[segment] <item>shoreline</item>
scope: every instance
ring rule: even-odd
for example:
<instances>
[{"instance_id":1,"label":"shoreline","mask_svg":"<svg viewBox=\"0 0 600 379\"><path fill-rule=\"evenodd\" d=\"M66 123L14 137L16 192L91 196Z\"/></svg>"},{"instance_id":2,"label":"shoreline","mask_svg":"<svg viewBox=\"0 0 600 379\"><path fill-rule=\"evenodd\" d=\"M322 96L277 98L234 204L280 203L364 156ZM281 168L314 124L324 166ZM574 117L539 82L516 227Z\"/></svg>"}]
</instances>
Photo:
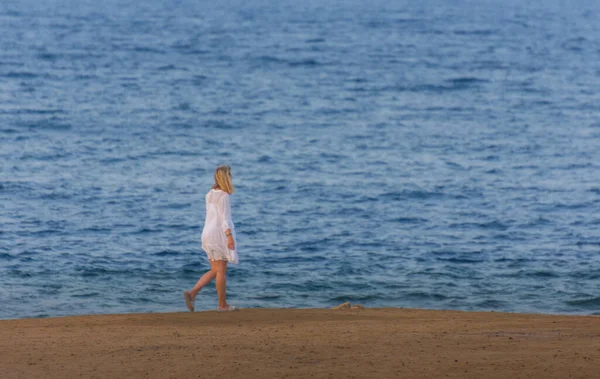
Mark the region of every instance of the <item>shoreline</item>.
<instances>
[{"instance_id":1,"label":"shoreline","mask_svg":"<svg viewBox=\"0 0 600 379\"><path fill-rule=\"evenodd\" d=\"M377 378L392 377L415 378L504 378L512 376L526 378L590 378L597 374L597 364L600 360L600 317L592 315L565 315L388 308L346 309L288 309L254 308L231 312L202 311L194 312L73 316L0 320L0 370L3 378L125 377L134 378L192 378L210 376L266 378L293 377Z\"/></svg>"},{"instance_id":2,"label":"shoreline","mask_svg":"<svg viewBox=\"0 0 600 379\"><path fill-rule=\"evenodd\" d=\"M435 312L450 312L474 314L499 314L512 315L535 316L578 317L595 317L600 319L600 312L594 313L553 313L531 312L507 311L485 310L440 309L432 308L387 307L365 307L358 305L362 310L397 310L412 311ZM105 313L96 313L68 315L46 316L47 315L12 318L0 318L0 323L10 321L39 320L50 320L70 318L84 318L89 317L118 316L155 315L167 315L191 313L204 313L217 312L216 308L214 309L199 309L194 312L190 312L186 310L175 311L143 312ZM349 310L344 307L339 307L334 306L325 308L239 308L240 311L257 310L295 311L308 310L320 311L335 310ZM353 310L357 310L355 303L351 303ZM181 309L186 308L183 305Z\"/></svg>"}]
</instances>

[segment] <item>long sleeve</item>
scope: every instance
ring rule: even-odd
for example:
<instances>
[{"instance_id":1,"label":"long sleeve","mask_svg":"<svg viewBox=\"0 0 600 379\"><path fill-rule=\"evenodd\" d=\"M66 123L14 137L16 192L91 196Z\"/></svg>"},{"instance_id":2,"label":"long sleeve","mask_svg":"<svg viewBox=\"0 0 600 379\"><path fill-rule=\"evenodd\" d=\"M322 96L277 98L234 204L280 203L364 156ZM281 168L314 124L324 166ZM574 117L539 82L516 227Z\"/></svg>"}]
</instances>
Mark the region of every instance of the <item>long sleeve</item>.
<instances>
[{"instance_id":1,"label":"long sleeve","mask_svg":"<svg viewBox=\"0 0 600 379\"><path fill-rule=\"evenodd\" d=\"M227 229L234 230L234 224L232 220L231 211L231 207L230 202L229 195L225 194L220 200L219 203L218 208L222 221L221 229L224 233Z\"/></svg>"}]
</instances>

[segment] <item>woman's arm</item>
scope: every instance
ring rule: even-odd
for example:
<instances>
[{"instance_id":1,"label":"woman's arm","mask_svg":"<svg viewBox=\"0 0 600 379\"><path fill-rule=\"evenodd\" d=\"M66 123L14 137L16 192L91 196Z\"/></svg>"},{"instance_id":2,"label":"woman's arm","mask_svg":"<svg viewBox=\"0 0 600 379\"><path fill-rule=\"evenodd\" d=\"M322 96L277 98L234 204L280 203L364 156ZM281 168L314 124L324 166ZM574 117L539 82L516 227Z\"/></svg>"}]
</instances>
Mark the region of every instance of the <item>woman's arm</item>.
<instances>
[{"instance_id":1,"label":"woman's arm","mask_svg":"<svg viewBox=\"0 0 600 379\"><path fill-rule=\"evenodd\" d=\"M232 234L230 229L227 229L225 232L228 242L228 249L233 250L235 247L235 242Z\"/></svg>"}]
</instances>

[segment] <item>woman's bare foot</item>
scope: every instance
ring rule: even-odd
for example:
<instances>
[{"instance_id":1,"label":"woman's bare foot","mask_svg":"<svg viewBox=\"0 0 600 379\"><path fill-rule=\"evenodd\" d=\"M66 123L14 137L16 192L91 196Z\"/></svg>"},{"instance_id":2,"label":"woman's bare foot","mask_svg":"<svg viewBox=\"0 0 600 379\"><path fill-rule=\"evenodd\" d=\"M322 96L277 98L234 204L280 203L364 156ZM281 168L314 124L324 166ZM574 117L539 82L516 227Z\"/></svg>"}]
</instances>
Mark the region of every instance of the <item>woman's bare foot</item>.
<instances>
[{"instance_id":1,"label":"woman's bare foot","mask_svg":"<svg viewBox=\"0 0 600 379\"><path fill-rule=\"evenodd\" d=\"M194 312L194 300L195 300L192 296L188 291L184 291L184 297L186 304L187 308L192 312Z\"/></svg>"},{"instance_id":2,"label":"woman's bare foot","mask_svg":"<svg viewBox=\"0 0 600 379\"><path fill-rule=\"evenodd\" d=\"M219 307L218 310L219 312L236 311L238 310L238 308L232 305L228 305L225 307Z\"/></svg>"}]
</instances>

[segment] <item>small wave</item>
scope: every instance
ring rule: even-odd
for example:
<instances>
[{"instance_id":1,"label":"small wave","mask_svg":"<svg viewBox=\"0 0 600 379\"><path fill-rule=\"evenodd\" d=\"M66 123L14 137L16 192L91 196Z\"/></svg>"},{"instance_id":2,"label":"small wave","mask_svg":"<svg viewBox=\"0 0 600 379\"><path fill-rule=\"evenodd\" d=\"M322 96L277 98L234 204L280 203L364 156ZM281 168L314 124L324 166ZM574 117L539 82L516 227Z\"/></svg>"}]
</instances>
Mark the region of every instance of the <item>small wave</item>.
<instances>
[{"instance_id":1,"label":"small wave","mask_svg":"<svg viewBox=\"0 0 600 379\"><path fill-rule=\"evenodd\" d=\"M393 20L393 23L398 24L409 24L420 23L425 22L425 20L421 18L407 17L400 17L402 18L397 18ZM406 45L409 46L415 46L413 45Z\"/></svg>"},{"instance_id":2,"label":"small wave","mask_svg":"<svg viewBox=\"0 0 600 379\"><path fill-rule=\"evenodd\" d=\"M211 53L211 51L210 50L198 49L182 49L181 53L187 55L206 55Z\"/></svg>"},{"instance_id":3,"label":"small wave","mask_svg":"<svg viewBox=\"0 0 600 379\"><path fill-rule=\"evenodd\" d=\"M356 267L354 267L350 264L343 264L339 269L335 271L334 276L337 277L354 277L359 276L365 274L365 273L368 269Z\"/></svg>"},{"instance_id":4,"label":"small wave","mask_svg":"<svg viewBox=\"0 0 600 379\"><path fill-rule=\"evenodd\" d=\"M56 131L64 131L72 129L72 125L61 120L56 118L52 118L50 119L44 120L34 123L30 123L23 125L31 129L53 130Z\"/></svg>"},{"instance_id":5,"label":"small wave","mask_svg":"<svg viewBox=\"0 0 600 379\"><path fill-rule=\"evenodd\" d=\"M318 66L322 64L317 61L318 60L312 59L303 59L305 60L293 61L288 62L289 67L298 67L302 66L309 67Z\"/></svg>"},{"instance_id":6,"label":"small wave","mask_svg":"<svg viewBox=\"0 0 600 379\"><path fill-rule=\"evenodd\" d=\"M205 81L207 77L203 75L194 75L194 76L187 78L181 78L173 80L173 84L177 86L183 85L187 85L200 86L204 85ZM188 122L183 122L186 123L190 123Z\"/></svg>"},{"instance_id":7,"label":"small wave","mask_svg":"<svg viewBox=\"0 0 600 379\"><path fill-rule=\"evenodd\" d=\"M365 216L365 212L362 208L356 207L341 207L337 209L336 214L339 216L347 216L358 217L365 218L361 216Z\"/></svg>"},{"instance_id":8,"label":"small wave","mask_svg":"<svg viewBox=\"0 0 600 379\"><path fill-rule=\"evenodd\" d=\"M341 295L333 297L328 299L328 302L338 305L338 303L347 302L364 302L378 300L382 298L382 296L375 294L366 294L362 295L356 294L350 294L346 295Z\"/></svg>"},{"instance_id":9,"label":"small wave","mask_svg":"<svg viewBox=\"0 0 600 379\"><path fill-rule=\"evenodd\" d=\"M0 75L0 77L3 77L11 79L32 79L40 77L38 76L40 75L31 72L19 71L21 72L16 72L12 71L14 72L9 72L3 75Z\"/></svg>"},{"instance_id":10,"label":"small wave","mask_svg":"<svg viewBox=\"0 0 600 379\"><path fill-rule=\"evenodd\" d=\"M467 77L463 78L457 78L445 80L442 84L423 84L403 85L387 86L380 89L386 91L411 92L427 92L440 93L470 89L474 87L487 82L486 80L474 78Z\"/></svg>"},{"instance_id":11,"label":"small wave","mask_svg":"<svg viewBox=\"0 0 600 379\"><path fill-rule=\"evenodd\" d=\"M190 203L170 203L166 205L161 208L172 209L177 209L175 210L190 208L192 204Z\"/></svg>"},{"instance_id":12,"label":"small wave","mask_svg":"<svg viewBox=\"0 0 600 379\"><path fill-rule=\"evenodd\" d=\"M71 194L54 192L50 192L50 193L43 194L39 196L40 199L55 200L65 200L73 198ZM54 232L57 230L48 230L45 232Z\"/></svg>"},{"instance_id":13,"label":"small wave","mask_svg":"<svg viewBox=\"0 0 600 379\"><path fill-rule=\"evenodd\" d=\"M276 57L270 56L261 56L257 58L257 62L258 61L262 63L287 63L287 61Z\"/></svg>"},{"instance_id":14,"label":"small wave","mask_svg":"<svg viewBox=\"0 0 600 379\"><path fill-rule=\"evenodd\" d=\"M154 303L154 299L149 298L145 297L137 296L135 297L120 297L116 299L120 304L138 304L142 303L143 304Z\"/></svg>"},{"instance_id":15,"label":"small wave","mask_svg":"<svg viewBox=\"0 0 600 379\"><path fill-rule=\"evenodd\" d=\"M94 75L91 75L88 74L84 75L78 75L74 76L74 79L77 80L94 80L98 79L98 76Z\"/></svg>"},{"instance_id":16,"label":"small wave","mask_svg":"<svg viewBox=\"0 0 600 379\"><path fill-rule=\"evenodd\" d=\"M45 52L37 55L38 58L42 60L51 61L55 61L62 57L64 55Z\"/></svg>"},{"instance_id":17,"label":"small wave","mask_svg":"<svg viewBox=\"0 0 600 379\"><path fill-rule=\"evenodd\" d=\"M421 271L414 271L405 275L408 277L418 277L426 279L434 278L443 279L451 279L453 280L464 279L468 277L469 273L465 271L465 272L460 275L456 274L457 273L443 272ZM429 259L426 260L429 261Z\"/></svg>"},{"instance_id":18,"label":"small wave","mask_svg":"<svg viewBox=\"0 0 600 379\"><path fill-rule=\"evenodd\" d=\"M521 264L525 264L527 262L531 262L531 259L523 258L515 258L501 257L493 260L495 262L503 263L504 262Z\"/></svg>"},{"instance_id":19,"label":"small wave","mask_svg":"<svg viewBox=\"0 0 600 379\"><path fill-rule=\"evenodd\" d=\"M0 133L11 134L18 133L19 131L15 129L9 128L0 128Z\"/></svg>"},{"instance_id":20,"label":"small wave","mask_svg":"<svg viewBox=\"0 0 600 379\"><path fill-rule=\"evenodd\" d=\"M45 115L64 114L68 113L62 109L44 109L26 108L21 109L17 109L9 111L0 111L0 113L10 114L15 115Z\"/></svg>"},{"instance_id":21,"label":"small wave","mask_svg":"<svg viewBox=\"0 0 600 379\"><path fill-rule=\"evenodd\" d=\"M127 159L124 158L104 158L100 160L99 159L99 163L103 164L101 165L106 165L111 164L123 162Z\"/></svg>"},{"instance_id":22,"label":"small wave","mask_svg":"<svg viewBox=\"0 0 600 379\"><path fill-rule=\"evenodd\" d=\"M216 120L207 120L205 124L206 127L223 130L228 130L235 129L236 127L230 123L224 122L226 121Z\"/></svg>"},{"instance_id":23,"label":"small wave","mask_svg":"<svg viewBox=\"0 0 600 379\"><path fill-rule=\"evenodd\" d=\"M488 81L490 80L476 78L474 77L457 77L459 78L448 79L444 81L455 86L467 86L477 84L482 84L490 82Z\"/></svg>"},{"instance_id":24,"label":"small wave","mask_svg":"<svg viewBox=\"0 0 600 379\"><path fill-rule=\"evenodd\" d=\"M30 278L34 276L31 272L26 271L18 269L14 269L9 271L9 274L21 278Z\"/></svg>"},{"instance_id":25,"label":"small wave","mask_svg":"<svg viewBox=\"0 0 600 379\"><path fill-rule=\"evenodd\" d=\"M425 223L429 221L427 219L412 217L398 217L400 218L395 218L389 221L394 222L396 222L406 224L414 224Z\"/></svg>"},{"instance_id":26,"label":"small wave","mask_svg":"<svg viewBox=\"0 0 600 379\"><path fill-rule=\"evenodd\" d=\"M71 297L78 298L89 298L96 297L100 295L100 293L96 292L92 292L88 293L78 294L71 295Z\"/></svg>"},{"instance_id":27,"label":"small wave","mask_svg":"<svg viewBox=\"0 0 600 379\"><path fill-rule=\"evenodd\" d=\"M145 53L164 54L166 52L165 51L151 47L145 46L137 46L132 49L129 50L136 52Z\"/></svg>"},{"instance_id":28,"label":"small wave","mask_svg":"<svg viewBox=\"0 0 600 379\"><path fill-rule=\"evenodd\" d=\"M156 69L159 71L168 71L175 70L176 68L176 66L172 64L168 64L170 65L166 65L160 66Z\"/></svg>"},{"instance_id":29,"label":"small wave","mask_svg":"<svg viewBox=\"0 0 600 379\"><path fill-rule=\"evenodd\" d=\"M502 276L509 277L514 277L537 278L557 278L561 276L557 273L552 271L544 270L532 271L522 270L517 271L517 272L504 275Z\"/></svg>"},{"instance_id":30,"label":"small wave","mask_svg":"<svg viewBox=\"0 0 600 379\"><path fill-rule=\"evenodd\" d=\"M196 274L200 271L205 269L206 267L207 266L201 264L199 260L194 262L185 264L181 269L180 269L183 274Z\"/></svg>"},{"instance_id":31,"label":"small wave","mask_svg":"<svg viewBox=\"0 0 600 379\"><path fill-rule=\"evenodd\" d=\"M326 161L333 163L335 163L346 158L346 156L329 152L324 152L319 154L320 158L322 158Z\"/></svg>"},{"instance_id":32,"label":"small wave","mask_svg":"<svg viewBox=\"0 0 600 379\"><path fill-rule=\"evenodd\" d=\"M582 299L567 301L565 303L570 306L581 308L590 309L596 309L600 308L600 297L596 297L594 298Z\"/></svg>"},{"instance_id":33,"label":"small wave","mask_svg":"<svg viewBox=\"0 0 600 379\"><path fill-rule=\"evenodd\" d=\"M132 276L144 276L148 274L147 271L141 268L110 269L102 267L78 267L75 271L83 277L111 276L117 276L121 275Z\"/></svg>"},{"instance_id":34,"label":"small wave","mask_svg":"<svg viewBox=\"0 0 600 379\"><path fill-rule=\"evenodd\" d=\"M271 64L277 64L286 65L290 67L313 67L323 65L315 59L310 58L298 60L289 60L271 56L262 56L257 58L258 63Z\"/></svg>"},{"instance_id":35,"label":"small wave","mask_svg":"<svg viewBox=\"0 0 600 379\"><path fill-rule=\"evenodd\" d=\"M375 29L380 28L385 28L389 27L389 22L385 20L371 20L366 23L366 27Z\"/></svg>"},{"instance_id":36,"label":"small wave","mask_svg":"<svg viewBox=\"0 0 600 379\"><path fill-rule=\"evenodd\" d=\"M467 168L462 165L455 162L450 161L446 161L445 164L449 167L463 171L467 169Z\"/></svg>"},{"instance_id":37,"label":"small wave","mask_svg":"<svg viewBox=\"0 0 600 379\"><path fill-rule=\"evenodd\" d=\"M98 227L87 227L79 230L79 231L83 232L102 233L108 233L112 232L112 229L108 228Z\"/></svg>"},{"instance_id":38,"label":"small wave","mask_svg":"<svg viewBox=\"0 0 600 379\"><path fill-rule=\"evenodd\" d=\"M410 200L424 200L438 198L442 197L443 193L435 191L415 190L410 191L406 191L392 192L385 193L379 196L380 199L385 200L397 201Z\"/></svg>"},{"instance_id":39,"label":"small wave","mask_svg":"<svg viewBox=\"0 0 600 379\"><path fill-rule=\"evenodd\" d=\"M484 262L485 261L481 259L477 259L460 257L442 258L441 257L436 259L439 261L445 262L449 263L462 264L475 264Z\"/></svg>"},{"instance_id":40,"label":"small wave","mask_svg":"<svg viewBox=\"0 0 600 379\"><path fill-rule=\"evenodd\" d=\"M267 263L277 264L294 263L324 262L328 259L323 256L310 256L286 256L285 257L269 256L264 258L264 262ZM298 247L298 249L306 253L314 252L322 250L322 246L316 243L313 245L306 245Z\"/></svg>"},{"instance_id":41,"label":"small wave","mask_svg":"<svg viewBox=\"0 0 600 379\"><path fill-rule=\"evenodd\" d=\"M596 247L596 246L600 247L600 241L577 241L576 244L579 247L588 246L592 246Z\"/></svg>"},{"instance_id":42,"label":"small wave","mask_svg":"<svg viewBox=\"0 0 600 379\"><path fill-rule=\"evenodd\" d=\"M478 229L506 231L510 227L502 222L496 221L491 221L484 223L454 223L449 225L449 229L455 229L470 230L474 228Z\"/></svg>"},{"instance_id":43,"label":"small wave","mask_svg":"<svg viewBox=\"0 0 600 379\"><path fill-rule=\"evenodd\" d=\"M495 30L487 29L477 29L475 30L456 30L455 29L454 34L459 35L464 35L483 36L489 36L495 34L496 32Z\"/></svg>"},{"instance_id":44,"label":"small wave","mask_svg":"<svg viewBox=\"0 0 600 379\"><path fill-rule=\"evenodd\" d=\"M149 234L159 232L162 230L147 228L142 228L137 230L133 232L131 233L133 234Z\"/></svg>"},{"instance_id":45,"label":"small wave","mask_svg":"<svg viewBox=\"0 0 600 379\"><path fill-rule=\"evenodd\" d=\"M490 299L486 299L486 300L479 302L475 304L477 308L490 309L502 309L506 308L508 304L506 302L498 300Z\"/></svg>"},{"instance_id":46,"label":"small wave","mask_svg":"<svg viewBox=\"0 0 600 379\"><path fill-rule=\"evenodd\" d=\"M159 252L151 254L151 255L156 256L164 257L165 256L175 256L180 254L180 252L179 251L171 250L164 250Z\"/></svg>"},{"instance_id":47,"label":"small wave","mask_svg":"<svg viewBox=\"0 0 600 379\"><path fill-rule=\"evenodd\" d=\"M85 268L83 269L78 270L80 275L84 277L92 277L109 274L109 270L102 268Z\"/></svg>"},{"instance_id":48,"label":"small wave","mask_svg":"<svg viewBox=\"0 0 600 379\"><path fill-rule=\"evenodd\" d=\"M403 295L402 297L409 300L434 300L438 301L447 300L448 298L447 296L435 293L422 292L420 291L418 292L410 292Z\"/></svg>"},{"instance_id":49,"label":"small wave","mask_svg":"<svg viewBox=\"0 0 600 379\"><path fill-rule=\"evenodd\" d=\"M578 281L585 280L587 280L596 281L600 279L600 271L592 269L589 270L591 271L574 271L569 274L569 277L573 278L577 278Z\"/></svg>"},{"instance_id":50,"label":"small wave","mask_svg":"<svg viewBox=\"0 0 600 379\"><path fill-rule=\"evenodd\" d=\"M247 296L247 299L256 300L275 300L283 298L284 296L280 294L259 294L257 295L251 296L253 295Z\"/></svg>"},{"instance_id":51,"label":"small wave","mask_svg":"<svg viewBox=\"0 0 600 379\"><path fill-rule=\"evenodd\" d=\"M575 52L579 52L584 50L589 41L584 37L575 37L577 38L572 38L565 41L561 44L561 48L562 48L568 51Z\"/></svg>"},{"instance_id":52,"label":"small wave","mask_svg":"<svg viewBox=\"0 0 600 379\"><path fill-rule=\"evenodd\" d=\"M285 282L281 282L279 283L275 283L271 285L269 289L272 290L298 291L300 292L306 290L306 286L302 284L297 284Z\"/></svg>"}]
</instances>

